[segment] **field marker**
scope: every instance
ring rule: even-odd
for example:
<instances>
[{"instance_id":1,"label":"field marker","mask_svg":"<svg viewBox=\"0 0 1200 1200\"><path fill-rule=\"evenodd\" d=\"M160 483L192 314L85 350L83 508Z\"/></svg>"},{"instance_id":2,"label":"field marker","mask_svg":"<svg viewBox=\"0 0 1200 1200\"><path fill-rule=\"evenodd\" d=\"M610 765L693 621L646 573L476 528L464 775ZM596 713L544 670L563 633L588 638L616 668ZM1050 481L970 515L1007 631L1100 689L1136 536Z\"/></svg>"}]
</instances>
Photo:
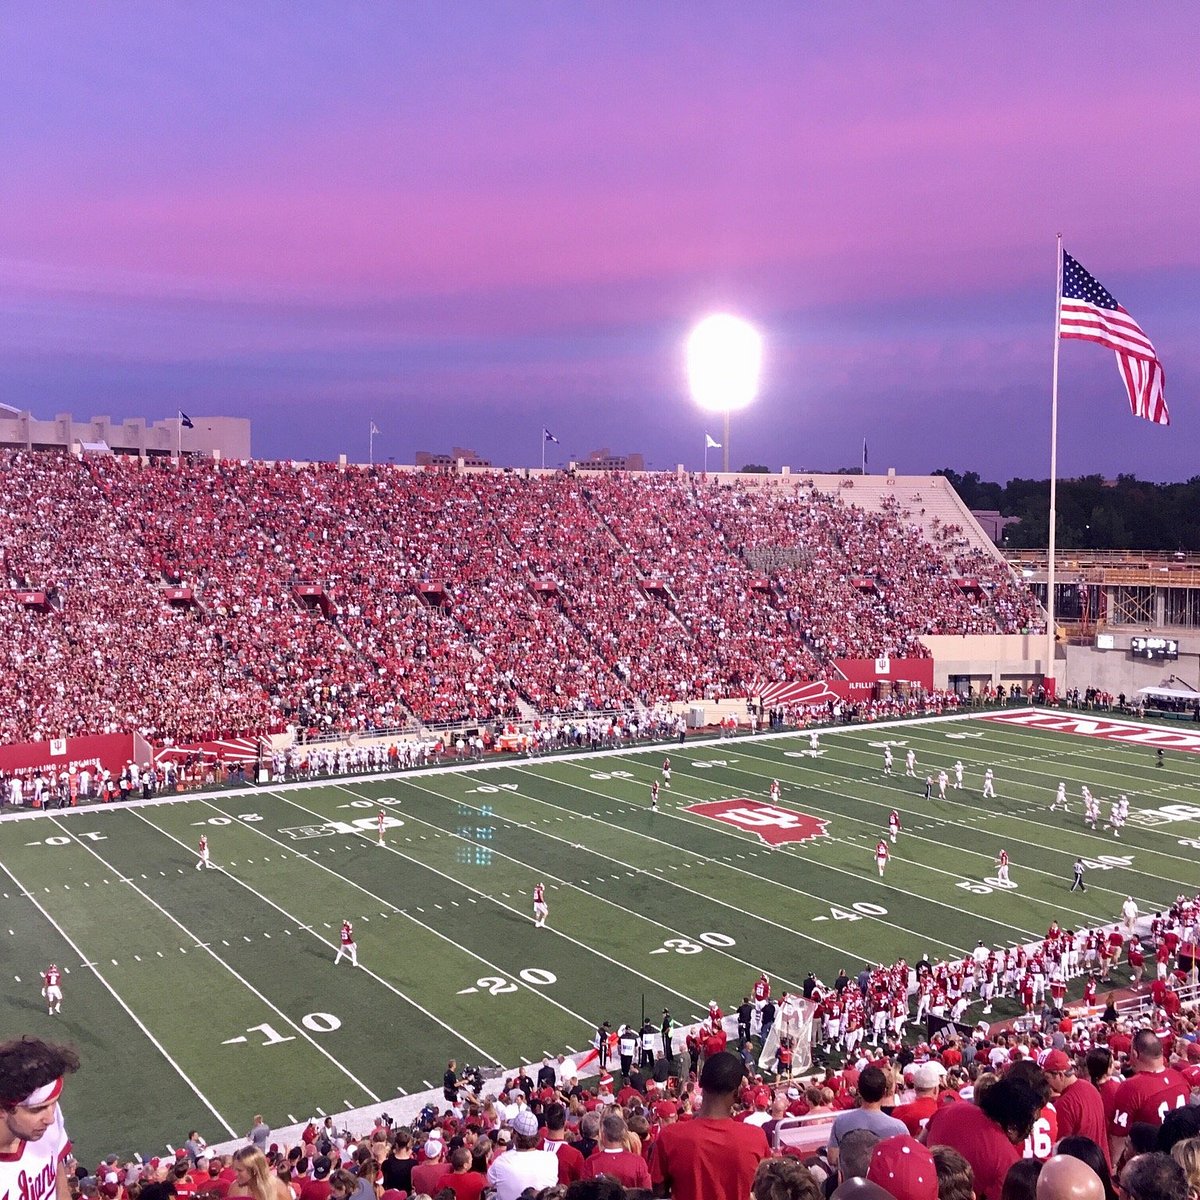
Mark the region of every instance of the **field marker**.
<instances>
[{"instance_id":1,"label":"field marker","mask_svg":"<svg viewBox=\"0 0 1200 1200\"><path fill-rule=\"evenodd\" d=\"M232 1044L247 1043L247 1037L243 1035L223 1040L222 1044L228 1045Z\"/></svg>"},{"instance_id":2,"label":"field marker","mask_svg":"<svg viewBox=\"0 0 1200 1200\"><path fill-rule=\"evenodd\" d=\"M98 980L183 1081L232 1138L237 1138L237 1133L166 1050L119 994L92 963L88 962L77 944L36 899L32 901L40 913L79 957L84 966L89 967ZM19 889L22 885L6 864L0 861L0 868Z\"/></svg>"}]
</instances>

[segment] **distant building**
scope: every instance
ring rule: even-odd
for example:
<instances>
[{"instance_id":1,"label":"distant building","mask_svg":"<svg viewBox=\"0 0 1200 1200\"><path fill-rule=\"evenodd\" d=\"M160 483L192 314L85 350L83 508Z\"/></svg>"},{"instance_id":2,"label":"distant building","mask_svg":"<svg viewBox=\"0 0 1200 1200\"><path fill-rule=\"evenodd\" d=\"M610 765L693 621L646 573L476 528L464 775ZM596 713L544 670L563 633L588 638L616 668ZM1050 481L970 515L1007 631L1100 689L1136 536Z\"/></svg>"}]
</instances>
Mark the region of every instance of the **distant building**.
<instances>
[{"instance_id":1,"label":"distant building","mask_svg":"<svg viewBox=\"0 0 1200 1200\"><path fill-rule=\"evenodd\" d=\"M0 403L0 448L35 450L89 451L150 456L173 456L181 449L183 454L211 456L215 451L222 459L245 460L251 458L251 423L247 418L191 416L192 428L181 428L178 417L158 421L149 426L145 418L132 418L117 423L107 416L94 417L88 421L75 420L71 414L57 414L53 420L37 420L31 413Z\"/></svg>"},{"instance_id":2,"label":"distant building","mask_svg":"<svg viewBox=\"0 0 1200 1200\"><path fill-rule=\"evenodd\" d=\"M1003 545L1005 531L1010 525L1019 524L1021 520L1016 517L1004 516L997 510L971 510L972 515L988 537L995 545Z\"/></svg>"},{"instance_id":3,"label":"distant building","mask_svg":"<svg viewBox=\"0 0 1200 1200\"><path fill-rule=\"evenodd\" d=\"M645 470L644 456L640 453L632 453L625 455L615 455L606 447L591 452L586 460L576 463L576 468L588 470L641 472Z\"/></svg>"},{"instance_id":4,"label":"distant building","mask_svg":"<svg viewBox=\"0 0 1200 1200\"><path fill-rule=\"evenodd\" d=\"M491 462L481 457L478 452L472 449L455 446L450 454L437 453L421 450L417 451L414 459L415 465L419 467L450 468L457 466L458 461L462 459L466 467L491 467Z\"/></svg>"}]
</instances>

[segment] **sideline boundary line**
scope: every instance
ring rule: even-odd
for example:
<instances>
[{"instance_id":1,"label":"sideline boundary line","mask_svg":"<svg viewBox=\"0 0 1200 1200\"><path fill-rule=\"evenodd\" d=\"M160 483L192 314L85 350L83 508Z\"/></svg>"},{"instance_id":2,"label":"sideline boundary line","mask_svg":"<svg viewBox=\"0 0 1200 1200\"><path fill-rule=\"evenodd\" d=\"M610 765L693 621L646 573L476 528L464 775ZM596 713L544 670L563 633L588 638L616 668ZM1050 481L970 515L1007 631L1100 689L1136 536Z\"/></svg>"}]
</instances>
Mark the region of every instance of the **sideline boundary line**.
<instances>
[{"instance_id":1,"label":"sideline boundary line","mask_svg":"<svg viewBox=\"0 0 1200 1200\"><path fill-rule=\"evenodd\" d=\"M358 1079L328 1051L312 1038L308 1031L288 1016L208 945L200 939L180 920L169 912L128 878L123 878L118 874L118 878L181 930L194 944L197 948L202 949L260 1001L298 1033L311 1046L327 1059L367 1096L376 1102L379 1098L373 1091ZM101 855L54 820L55 826L109 869L114 869Z\"/></svg>"},{"instance_id":2,"label":"sideline boundary line","mask_svg":"<svg viewBox=\"0 0 1200 1200\"><path fill-rule=\"evenodd\" d=\"M0 859L0 867L24 896L29 899L42 916L57 932L79 957L82 964L88 968L170 1066L229 1134L232 1138L238 1136L233 1128L136 1014L97 968L94 962L85 955L74 940L21 882L6 864Z\"/></svg>"},{"instance_id":3,"label":"sideline boundary line","mask_svg":"<svg viewBox=\"0 0 1200 1200\"><path fill-rule=\"evenodd\" d=\"M405 771L385 771L354 775L326 776L318 779L264 784L250 783L242 790L234 791L229 789L188 792L104 803L93 803L73 808L0 814L0 823L114 811L232 796L252 796L261 791L280 793L339 784L365 783L374 780L405 781L411 777L507 769L517 764L566 762L648 752L655 753L680 744L676 741L656 741L638 745L613 747L596 751L584 750L520 756L492 760L448 763ZM822 736L868 729L884 729L976 719L983 714L976 712L956 713L836 726L822 726L807 730L795 729L742 735L732 738L713 736L687 741L683 745L697 747L735 744L746 740L761 741L803 736L814 731ZM1027 709L1012 709L1021 713Z\"/></svg>"}]
</instances>

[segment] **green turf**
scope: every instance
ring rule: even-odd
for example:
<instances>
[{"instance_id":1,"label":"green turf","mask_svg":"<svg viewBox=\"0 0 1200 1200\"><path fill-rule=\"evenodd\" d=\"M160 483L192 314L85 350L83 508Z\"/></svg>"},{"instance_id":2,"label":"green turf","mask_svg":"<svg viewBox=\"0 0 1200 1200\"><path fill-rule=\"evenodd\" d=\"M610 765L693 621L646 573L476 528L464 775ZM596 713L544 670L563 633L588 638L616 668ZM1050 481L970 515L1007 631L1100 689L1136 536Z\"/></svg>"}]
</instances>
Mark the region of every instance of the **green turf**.
<instances>
[{"instance_id":1,"label":"green turf","mask_svg":"<svg viewBox=\"0 0 1200 1200\"><path fill-rule=\"evenodd\" d=\"M446 1061L509 1065L586 1044L598 1020L634 1020L667 1007L683 1022L701 1014L711 998L735 1006L761 968L781 987L796 987L810 968L826 978L869 960L939 956L1041 936L1053 918L1065 926L1113 919L1128 893L1147 911L1200 884L1195 845L1200 822L1127 826L1121 841L1082 827L1079 785L1107 798L1126 791L1135 810L1200 799L1190 755L1169 754L1162 769L1147 749L990 723L956 720L823 732L819 756L811 756L807 737L764 737L670 747L674 780L655 813L647 805L665 750L533 760L356 782L245 790L136 808L81 810L0 824L0 880L10 981L1 1004L4 1030L72 1039L85 1058L67 1099L68 1124L85 1160L108 1150L157 1152L197 1126L213 1141L245 1132L257 1111L273 1125L395 1097L439 1080ZM684 809L692 803L742 797L766 802L773 777L782 783L781 806L828 820L828 837L771 848L754 836ZM920 794L925 772L963 759L967 788L927 802ZM38 973L52 959L66 969L64 1013L49 1018L38 995ZM872 853L893 806L905 825L884 880L877 877ZM354 921L362 969L333 964L341 919ZM530 916L532 883L547 882L550 928L534 929ZM1077 853L1093 862L1086 895L1066 891ZM1013 890L989 884L1000 847L1011 854ZM378 847L372 821L382 802L401 822ZM203 830L220 870L196 871L194 846ZM1059 778L1068 783L1072 814L1046 812ZM995 768L998 800L980 800L983 767ZM895 776L882 776L882 742L895 742ZM903 777L903 756L916 750L920 779ZM361 818L370 828L330 828Z\"/></svg>"}]
</instances>

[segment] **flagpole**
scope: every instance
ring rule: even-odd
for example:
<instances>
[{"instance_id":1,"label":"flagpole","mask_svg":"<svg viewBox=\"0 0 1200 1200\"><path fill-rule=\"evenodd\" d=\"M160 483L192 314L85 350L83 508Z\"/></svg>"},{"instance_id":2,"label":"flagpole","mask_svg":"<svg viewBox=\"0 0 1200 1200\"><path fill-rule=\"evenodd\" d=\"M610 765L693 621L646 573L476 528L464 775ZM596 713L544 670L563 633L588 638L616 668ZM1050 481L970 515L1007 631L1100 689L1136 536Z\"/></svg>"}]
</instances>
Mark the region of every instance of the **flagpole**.
<instances>
[{"instance_id":1,"label":"flagpole","mask_svg":"<svg viewBox=\"0 0 1200 1200\"><path fill-rule=\"evenodd\" d=\"M176 457L181 463L182 455L181 443L182 439L182 425L183 419L181 415L177 415L177 453Z\"/></svg>"},{"instance_id":2,"label":"flagpole","mask_svg":"<svg viewBox=\"0 0 1200 1200\"><path fill-rule=\"evenodd\" d=\"M1059 355L1061 338L1062 286L1062 236L1060 232L1057 237L1055 327L1052 379L1051 446L1049 505L1048 563L1047 620L1046 665L1043 674L1053 682L1056 645L1055 632L1056 546L1056 494Z\"/></svg>"},{"instance_id":3,"label":"flagpole","mask_svg":"<svg viewBox=\"0 0 1200 1200\"><path fill-rule=\"evenodd\" d=\"M707 475L707 459L710 437L706 430L704 441L704 474Z\"/></svg>"},{"instance_id":4,"label":"flagpole","mask_svg":"<svg viewBox=\"0 0 1200 1200\"><path fill-rule=\"evenodd\" d=\"M373 441L375 434L375 425L372 420L369 424L369 466L373 466Z\"/></svg>"},{"instance_id":5,"label":"flagpole","mask_svg":"<svg viewBox=\"0 0 1200 1200\"><path fill-rule=\"evenodd\" d=\"M724 413L723 446L723 469L724 473L728 474L730 469L729 462L730 418L729 410L727 408Z\"/></svg>"},{"instance_id":6,"label":"flagpole","mask_svg":"<svg viewBox=\"0 0 1200 1200\"><path fill-rule=\"evenodd\" d=\"M546 430L543 426L543 432L541 436L541 468L544 472L545 466L545 456L546 434Z\"/></svg>"}]
</instances>

